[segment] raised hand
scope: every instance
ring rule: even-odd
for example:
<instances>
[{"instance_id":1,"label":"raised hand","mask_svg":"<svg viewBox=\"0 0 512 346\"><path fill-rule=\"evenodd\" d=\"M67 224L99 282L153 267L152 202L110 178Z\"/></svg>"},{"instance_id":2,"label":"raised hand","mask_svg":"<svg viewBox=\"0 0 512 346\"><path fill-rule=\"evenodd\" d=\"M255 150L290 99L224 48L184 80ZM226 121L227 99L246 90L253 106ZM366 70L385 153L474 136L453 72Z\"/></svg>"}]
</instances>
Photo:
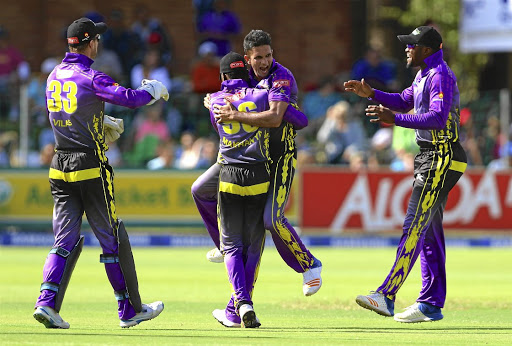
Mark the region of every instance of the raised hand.
<instances>
[{"instance_id":1,"label":"raised hand","mask_svg":"<svg viewBox=\"0 0 512 346\"><path fill-rule=\"evenodd\" d=\"M373 97L375 94L373 89L370 85L365 82L364 78L360 81L354 80L350 80L346 82L344 82L344 87L346 91L352 92L361 97Z\"/></svg>"}]
</instances>

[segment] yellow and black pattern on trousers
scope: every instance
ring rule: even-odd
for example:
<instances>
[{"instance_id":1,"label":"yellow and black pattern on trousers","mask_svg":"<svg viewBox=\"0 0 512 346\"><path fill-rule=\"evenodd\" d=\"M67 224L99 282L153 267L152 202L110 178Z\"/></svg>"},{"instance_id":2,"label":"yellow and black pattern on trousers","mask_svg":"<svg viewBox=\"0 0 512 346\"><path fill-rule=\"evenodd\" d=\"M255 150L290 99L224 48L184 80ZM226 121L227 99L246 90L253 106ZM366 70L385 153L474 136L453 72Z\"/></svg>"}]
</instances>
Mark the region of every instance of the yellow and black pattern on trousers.
<instances>
[{"instance_id":1,"label":"yellow and black pattern on trousers","mask_svg":"<svg viewBox=\"0 0 512 346\"><path fill-rule=\"evenodd\" d=\"M271 156L272 160L271 169L271 181L267 203L271 203L271 213L265 212L265 218L271 217L272 231L286 244L290 251L295 257L300 266L305 270L310 269L313 259L311 255L300 248L294 233L290 232L289 224L284 215L284 211L290 194L296 167L297 157L297 149L295 143L296 132L291 124L285 122L284 125L278 129L280 133L272 135L271 150ZM267 229L269 228L267 221Z\"/></svg>"},{"instance_id":2,"label":"yellow and black pattern on trousers","mask_svg":"<svg viewBox=\"0 0 512 346\"><path fill-rule=\"evenodd\" d=\"M454 160L453 146L457 146L457 150L462 150L458 144L448 142L436 145L432 150L421 151L415 158L415 180L412 194L403 228L405 239L403 246L399 247L395 263L389 276L379 290L392 300L408 275L419 253L417 248L421 242L430 223L432 214L443 204L452 188L466 169L466 162ZM465 155L455 155L456 158L461 157L465 160Z\"/></svg>"},{"instance_id":3,"label":"yellow and black pattern on trousers","mask_svg":"<svg viewBox=\"0 0 512 346\"><path fill-rule=\"evenodd\" d=\"M114 195L114 173L112 167L108 164L108 160L105 154L105 145L103 140L102 129L102 117L95 116L93 122L93 128L88 128L96 144L96 149L83 148L85 149L57 150L49 172L49 179L57 182L62 188L66 189L66 185L61 183L70 183L69 190L76 190L77 185L82 186L82 198L83 208L87 211L88 207L94 203L96 207L103 215L104 220L107 221L114 235L117 235L117 229L118 223Z\"/></svg>"}]
</instances>

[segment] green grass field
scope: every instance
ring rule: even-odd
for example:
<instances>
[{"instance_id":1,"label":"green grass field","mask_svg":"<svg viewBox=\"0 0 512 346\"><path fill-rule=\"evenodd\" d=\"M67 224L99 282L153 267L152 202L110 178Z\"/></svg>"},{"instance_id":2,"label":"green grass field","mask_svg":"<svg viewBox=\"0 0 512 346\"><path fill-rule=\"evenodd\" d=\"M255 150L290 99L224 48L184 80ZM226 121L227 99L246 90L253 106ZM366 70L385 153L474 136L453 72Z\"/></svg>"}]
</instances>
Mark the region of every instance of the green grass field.
<instances>
[{"instance_id":1,"label":"green grass field","mask_svg":"<svg viewBox=\"0 0 512 346\"><path fill-rule=\"evenodd\" d=\"M254 295L255 309L263 325L258 329L227 329L211 317L211 310L224 307L230 295L230 287L223 265L208 263L205 258L206 248L135 248L134 253L138 271L141 295L144 302L163 300L166 308L158 318L128 329L121 329L118 324L115 299L103 267L99 262L99 248L85 248L77 265L61 310L61 316L72 325L69 330L46 329L31 316L42 278L42 268L49 249L0 247L0 265L2 276L0 287L0 344L68 345L101 344L123 345L128 344L146 345L155 344L309 344L436 344L441 345L512 344L512 252L510 248L496 249L448 248L448 295L443 321L415 324L402 324L359 307L354 300L356 296L375 289L388 273L395 253L395 248L363 249L329 248L314 248L312 252L323 261L323 288L313 297L303 297L301 287L302 277L284 265L274 248L266 249ZM420 287L419 262L402 288L396 302L397 312L414 302Z\"/></svg>"}]
</instances>

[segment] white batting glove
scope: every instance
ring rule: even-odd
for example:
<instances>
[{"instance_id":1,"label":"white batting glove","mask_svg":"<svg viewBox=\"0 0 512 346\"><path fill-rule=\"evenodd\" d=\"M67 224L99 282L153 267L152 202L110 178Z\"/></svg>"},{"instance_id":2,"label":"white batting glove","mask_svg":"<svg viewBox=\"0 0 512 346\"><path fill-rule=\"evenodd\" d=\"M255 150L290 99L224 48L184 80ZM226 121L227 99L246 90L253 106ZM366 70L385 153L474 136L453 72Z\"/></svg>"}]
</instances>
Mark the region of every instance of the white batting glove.
<instances>
[{"instance_id":1,"label":"white batting glove","mask_svg":"<svg viewBox=\"0 0 512 346\"><path fill-rule=\"evenodd\" d=\"M156 80L152 80L144 79L143 78L141 86L137 89L140 90L144 90L151 94L151 96L154 98L146 105L150 105L162 98L166 101L168 101L169 97L169 93L167 89L164 84Z\"/></svg>"}]
</instances>

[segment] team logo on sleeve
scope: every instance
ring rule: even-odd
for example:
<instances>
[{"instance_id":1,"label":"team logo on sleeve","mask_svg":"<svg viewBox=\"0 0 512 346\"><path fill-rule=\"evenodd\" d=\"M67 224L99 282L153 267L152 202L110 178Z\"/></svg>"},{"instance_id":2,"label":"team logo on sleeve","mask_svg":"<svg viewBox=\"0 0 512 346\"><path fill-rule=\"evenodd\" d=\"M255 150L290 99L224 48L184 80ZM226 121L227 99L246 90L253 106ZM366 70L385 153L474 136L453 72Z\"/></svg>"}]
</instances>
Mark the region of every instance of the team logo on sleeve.
<instances>
[{"instance_id":1,"label":"team logo on sleeve","mask_svg":"<svg viewBox=\"0 0 512 346\"><path fill-rule=\"evenodd\" d=\"M441 99L443 99L444 95L442 91L438 94L438 97Z\"/></svg>"},{"instance_id":2,"label":"team logo on sleeve","mask_svg":"<svg viewBox=\"0 0 512 346\"><path fill-rule=\"evenodd\" d=\"M290 86L290 82L289 80L281 79L279 80L275 80L273 83L273 87L277 88L282 87L288 87Z\"/></svg>"}]
</instances>

